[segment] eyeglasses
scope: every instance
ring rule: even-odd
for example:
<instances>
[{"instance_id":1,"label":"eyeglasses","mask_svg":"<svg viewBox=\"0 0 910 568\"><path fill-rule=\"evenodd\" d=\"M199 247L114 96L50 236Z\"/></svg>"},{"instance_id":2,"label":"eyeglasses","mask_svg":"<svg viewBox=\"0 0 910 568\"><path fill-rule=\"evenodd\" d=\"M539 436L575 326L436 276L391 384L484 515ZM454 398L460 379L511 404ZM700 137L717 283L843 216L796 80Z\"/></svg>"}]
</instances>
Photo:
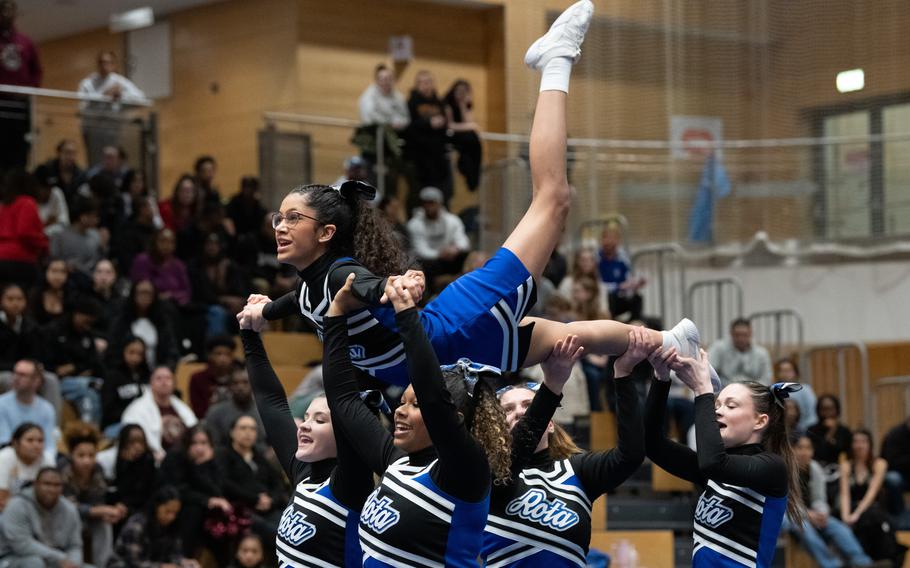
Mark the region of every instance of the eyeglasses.
<instances>
[{"instance_id":1,"label":"eyeglasses","mask_svg":"<svg viewBox=\"0 0 910 568\"><path fill-rule=\"evenodd\" d=\"M314 217L298 212L291 212L285 215L276 212L271 215L271 224L273 229L277 229L282 222L284 222L288 228L294 228L301 219L306 218L321 224L319 220Z\"/></svg>"},{"instance_id":2,"label":"eyeglasses","mask_svg":"<svg viewBox=\"0 0 910 568\"><path fill-rule=\"evenodd\" d=\"M505 393L511 390L518 388L525 388L534 392L538 391L540 387L541 383L535 382L527 382L523 383L520 383L516 385L510 385L503 387L499 389L495 392L496 397L499 398Z\"/></svg>"}]
</instances>

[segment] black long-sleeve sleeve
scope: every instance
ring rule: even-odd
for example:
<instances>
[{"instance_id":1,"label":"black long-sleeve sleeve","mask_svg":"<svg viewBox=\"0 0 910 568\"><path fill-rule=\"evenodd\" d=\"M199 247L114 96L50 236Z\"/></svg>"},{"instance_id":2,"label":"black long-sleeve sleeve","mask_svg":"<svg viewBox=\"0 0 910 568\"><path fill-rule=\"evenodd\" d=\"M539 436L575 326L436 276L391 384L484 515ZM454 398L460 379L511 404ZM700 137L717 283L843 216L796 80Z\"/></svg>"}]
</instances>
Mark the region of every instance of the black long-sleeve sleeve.
<instances>
[{"instance_id":1,"label":"black long-sleeve sleeve","mask_svg":"<svg viewBox=\"0 0 910 568\"><path fill-rule=\"evenodd\" d=\"M592 501L602 494L617 487L638 469L645 456L644 438L642 420L635 379L631 376L614 380L617 396L617 408L618 438L616 447L606 452L593 452L575 455L571 459L572 465L582 482L589 497Z\"/></svg>"},{"instance_id":2,"label":"black long-sleeve sleeve","mask_svg":"<svg viewBox=\"0 0 910 568\"><path fill-rule=\"evenodd\" d=\"M263 317L268 321L273 321L294 315L299 312L297 291L294 290L267 304L263 308Z\"/></svg>"},{"instance_id":3,"label":"black long-sleeve sleeve","mask_svg":"<svg viewBox=\"0 0 910 568\"><path fill-rule=\"evenodd\" d=\"M348 345L347 316L324 317L324 387L336 435L336 442L339 452L339 458L349 446L370 470L381 475L390 464L405 454L394 446L392 435L376 419L359 397L359 389L356 377L356 370L350 359Z\"/></svg>"},{"instance_id":4,"label":"black long-sleeve sleeve","mask_svg":"<svg viewBox=\"0 0 910 568\"><path fill-rule=\"evenodd\" d=\"M766 495L781 497L787 495L787 469L782 457L776 454L766 451L751 455L738 455L728 452L724 445L716 419L714 395L708 392L695 398L695 419L697 458L701 473L705 478L724 483L745 486Z\"/></svg>"},{"instance_id":5,"label":"black long-sleeve sleeve","mask_svg":"<svg viewBox=\"0 0 910 568\"><path fill-rule=\"evenodd\" d=\"M433 478L442 490L455 497L467 501L476 502L483 498L489 490L491 470L485 453L469 432L444 383L436 355L420 321L417 308L413 308L396 313L396 320L405 349L408 374L421 410L422 417L439 458L438 467Z\"/></svg>"},{"instance_id":6,"label":"black long-sleeve sleeve","mask_svg":"<svg viewBox=\"0 0 910 568\"><path fill-rule=\"evenodd\" d=\"M653 379L647 400L644 421L646 454L654 463L670 473L676 476L691 482L703 485L704 481L699 465L698 458L694 450L668 439L665 434L663 426L665 418L667 399L671 382Z\"/></svg>"},{"instance_id":7,"label":"black long-sleeve sleeve","mask_svg":"<svg viewBox=\"0 0 910 568\"><path fill-rule=\"evenodd\" d=\"M532 457L561 401L562 395L555 394L543 383L536 393L528 409L524 415L512 429L511 466L511 478L514 480Z\"/></svg>"},{"instance_id":8,"label":"black long-sleeve sleeve","mask_svg":"<svg viewBox=\"0 0 910 568\"><path fill-rule=\"evenodd\" d=\"M259 334L251 330L241 330L241 336L245 350L246 364L257 407L265 429L267 438L288 478L295 482L303 476L306 465L295 458L297 447L297 427L291 413L283 386L272 368Z\"/></svg>"},{"instance_id":9,"label":"black long-sleeve sleeve","mask_svg":"<svg viewBox=\"0 0 910 568\"><path fill-rule=\"evenodd\" d=\"M336 292L344 286L348 275L352 272L356 274L352 289L353 296L358 300L370 306L378 305L380 299L384 293L387 278L375 275L362 265L354 263L341 263L333 268L329 278L329 289L333 299Z\"/></svg>"}]
</instances>

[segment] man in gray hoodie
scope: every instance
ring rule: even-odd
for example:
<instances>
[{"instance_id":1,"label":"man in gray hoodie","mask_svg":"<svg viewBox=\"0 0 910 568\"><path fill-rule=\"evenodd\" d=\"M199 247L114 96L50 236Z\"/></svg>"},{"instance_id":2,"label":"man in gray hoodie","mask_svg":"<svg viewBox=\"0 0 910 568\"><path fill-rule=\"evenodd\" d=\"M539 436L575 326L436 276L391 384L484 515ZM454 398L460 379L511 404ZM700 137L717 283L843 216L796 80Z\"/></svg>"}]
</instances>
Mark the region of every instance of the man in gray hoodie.
<instances>
[{"instance_id":1,"label":"man in gray hoodie","mask_svg":"<svg viewBox=\"0 0 910 568\"><path fill-rule=\"evenodd\" d=\"M33 486L12 497L0 518L0 568L44 568L48 567L75 568L83 566L82 529L78 509L68 500L62 498L63 482L60 472L54 467L46 467L39 472Z\"/></svg>"}]
</instances>

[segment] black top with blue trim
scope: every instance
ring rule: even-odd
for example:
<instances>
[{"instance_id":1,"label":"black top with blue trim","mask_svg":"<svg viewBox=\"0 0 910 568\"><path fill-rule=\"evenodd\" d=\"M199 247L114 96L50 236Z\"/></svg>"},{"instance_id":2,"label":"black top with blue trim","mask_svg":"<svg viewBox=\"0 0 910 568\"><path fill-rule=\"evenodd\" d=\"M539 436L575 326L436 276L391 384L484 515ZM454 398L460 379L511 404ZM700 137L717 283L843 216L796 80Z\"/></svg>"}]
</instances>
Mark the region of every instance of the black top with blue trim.
<instances>
[{"instance_id":1,"label":"black top with blue trim","mask_svg":"<svg viewBox=\"0 0 910 568\"><path fill-rule=\"evenodd\" d=\"M416 308L396 313L396 322L406 351L408 372L433 446L408 455L394 446L392 437L370 413L358 396L355 371L348 354L348 336L345 317L325 317L325 388L336 431L342 430L344 442L352 445L373 471L382 475L382 480L363 508L360 520L360 534L365 566L475 566L489 506L490 468L484 451L468 432L444 384L436 356L424 332Z\"/></svg>"},{"instance_id":2,"label":"black top with blue trim","mask_svg":"<svg viewBox=\"0 0 910 568\"><path fill-rule=\"evenodd\" d=\"M644 458L643 427L637 391L632 378L615 379L617 395L618 446L607 452L585 452L560 460L554 460L546 449L535 453L535 448L544 434L561 398L542 384L526 413L513 429L512 480L509 485L493 487L490 512L484 534L483 557L485 565L491 568L510 566L584 567L591 536L591 504L596 498L619 485L637 470Z\"/></svg>"},{"instance_id":3,"label":"black top with blue trim","mask_svg":"<svg viewBox=\"0 0 910 568\"><path fill-rule=\"evenodd\" d=\"M709 393L695 397L695 420L697 451L667 439L662 430L670 382L654 379L647 400L645 420L647 453L654 463L674 475L705 487L697 505L694 522L693 566L697 568L710 566L764 568L771 565L784 514L787 507L788 473L782 456L767 451L759 444L751 444L725 449L716 420L714 395Z\"/></svg>"},{"instance_id":4,"label":"black top with blue trim","mask_svg":"<svg viewBox=\"0 0 910 568\"><path fill-rule=\"evenodd\" d=\"M249 330L242 330L241 335L245 349L246 363L257 405L268 439L288 477L294 485L294 493L282 516L276 538L276 550L281 566L331 566L351 568L361 565L362 554L357 533L357 522L362 505L373 488L373 476L356 454L338 441L339 433L335 431L338 458L306 463L295 459L297 447L297 427L292 418L283 387L271 367L259 334Z\"/></svg>"}]
</instances>

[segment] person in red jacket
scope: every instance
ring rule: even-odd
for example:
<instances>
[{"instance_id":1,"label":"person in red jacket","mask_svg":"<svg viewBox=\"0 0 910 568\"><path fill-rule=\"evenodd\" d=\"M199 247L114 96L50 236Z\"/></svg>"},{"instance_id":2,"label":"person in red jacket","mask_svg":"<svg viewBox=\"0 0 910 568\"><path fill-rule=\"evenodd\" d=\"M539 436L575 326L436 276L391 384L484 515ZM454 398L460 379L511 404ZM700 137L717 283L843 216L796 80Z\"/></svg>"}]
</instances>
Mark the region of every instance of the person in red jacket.
<instances>
[{"instance_id":1,"label":"person in red jacket","mask_svg":"<svg viewBox=\"0 0 910 568\"><path fill-rule=\"evenodd\" d=\"M40 218L35 200L29 196L31 186L35 185L34 179L25 172L10 172L0 180L0 282L16 283L26 290L32 286L36 279L39 259L47 253L49 244Z\"/></svg>"}]
</instances>

